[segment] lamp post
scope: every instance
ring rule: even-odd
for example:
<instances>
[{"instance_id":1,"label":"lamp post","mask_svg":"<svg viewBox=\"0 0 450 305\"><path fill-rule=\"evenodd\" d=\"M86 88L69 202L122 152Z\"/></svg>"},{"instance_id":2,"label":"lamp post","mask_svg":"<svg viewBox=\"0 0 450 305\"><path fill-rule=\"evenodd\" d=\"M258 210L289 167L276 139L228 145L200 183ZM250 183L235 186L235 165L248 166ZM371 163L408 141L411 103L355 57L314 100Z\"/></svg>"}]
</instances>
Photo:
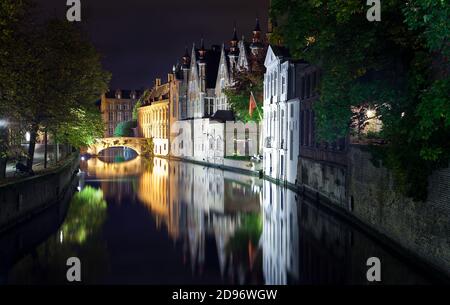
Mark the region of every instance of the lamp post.
<instances>
[{"instance_id":1,"label":"lamp post","mask_svg":"<svg viewBox=\"0 0 450 305\"><path fill-rule=\"evenodd\" d=\"M8 129L7 131L8 121L5 119L0 119L0 178L4 178L6 175L7 153L8 137Z\"/></svg>"}]
</instances>

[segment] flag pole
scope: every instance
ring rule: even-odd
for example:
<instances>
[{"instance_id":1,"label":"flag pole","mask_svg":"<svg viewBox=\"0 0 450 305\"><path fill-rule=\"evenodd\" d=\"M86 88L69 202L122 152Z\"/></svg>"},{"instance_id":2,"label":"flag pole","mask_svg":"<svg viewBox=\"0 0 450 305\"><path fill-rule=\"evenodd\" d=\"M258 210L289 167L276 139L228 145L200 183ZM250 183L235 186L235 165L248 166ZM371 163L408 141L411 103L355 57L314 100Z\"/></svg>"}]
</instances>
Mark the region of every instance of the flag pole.
<instances>
[{"instance_id":1,"label":"flag pole","mask_svg":"<svg viewBox=\"0 0 450 305\"><path fill-rule=\"evenodd\" d=\"M256 99L254 96L253 92L251 90L251 94L254 100L256 105L256 109L258 113L260 119L262 122L262 117L260 112L259 109Z\"/></svg>"}]
</instances>

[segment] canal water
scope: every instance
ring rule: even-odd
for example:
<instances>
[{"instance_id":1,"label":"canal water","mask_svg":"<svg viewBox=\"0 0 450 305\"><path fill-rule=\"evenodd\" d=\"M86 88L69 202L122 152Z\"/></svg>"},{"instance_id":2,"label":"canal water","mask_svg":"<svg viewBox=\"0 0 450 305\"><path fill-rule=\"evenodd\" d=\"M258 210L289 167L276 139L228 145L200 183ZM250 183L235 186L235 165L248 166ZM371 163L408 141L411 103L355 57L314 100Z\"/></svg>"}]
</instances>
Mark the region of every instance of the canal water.
<instances>
[{"instance_id":1,"label":"canal water","mask_svg":"<svg viewBox=\"0 0 450 305\"><path fill-rule=\"evenodd\" d=\"M80 258L82 283L91 284L368 284L366 273L369 268L366 264L368 257L378 257L381 262L382 284L425 284L433 281L429 277L354 227L289 190L264 180L214 168L157 158L150 160L143 159L126 149L111 149L103 156L81 161L78 190L72 198L59 204L25 224L0 236L0 280L5 284L66 284L67 259L74 256Z\"/></svg>"}]
</instances>

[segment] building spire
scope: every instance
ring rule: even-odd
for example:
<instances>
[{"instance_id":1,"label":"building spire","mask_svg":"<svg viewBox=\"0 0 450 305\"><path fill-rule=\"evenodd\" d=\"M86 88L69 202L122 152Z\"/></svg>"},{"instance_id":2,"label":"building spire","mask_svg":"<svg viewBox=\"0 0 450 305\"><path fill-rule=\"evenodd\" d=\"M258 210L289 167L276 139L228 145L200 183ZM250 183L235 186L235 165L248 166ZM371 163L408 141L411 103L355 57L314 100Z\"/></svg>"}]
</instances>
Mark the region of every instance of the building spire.
<instances>
[{"instance_id":1,"label":"building spire","mask_svg":"<svg viewBox=\"0 0 450 305\"><path fill-rule=\"evenodd\" d=\"M233 37L232 40L230 42L230 55L232 56L236 56L238 52L238 45L239 41L237 37L236 23L235 22L234 27Z\"/></svg>"},{"instance_id":2,"label":"building spire","mask_svg":"<svg viewBox=\"0 0 450 305\"><path fill-rule=\"evenodd\" d=\"M259 19L260 18L256 18L256 23L255 27L254 32L261 32L260 24Z\"/></svg>"},{"instance_id":3,"label":"building spire","mask_svg":"<svg viewBox=\"0 0 450 305\"><path fill-rule=\"evenodd\" d=\"M204 40L202 36L201 41L201 46L199 50L199 58L200 60L204 60L206 56L206 50L204 46Z\"/></svg>"},{"instance_id":4,"label":"building spire","mask_svg":"<svg viewBox=\"0 0 450 305\"><path fill-rule=\"evenodd\" d=\"M190 64L190 59L191 59L189 54L187 44L185 47L185 52L182 58L182 64L183 68L188 68Z\"/></svg>"},{"instance_id":5,"label":"building spire","mask_svg":"<svg viewBox=\"0 0 450 305\"><path fill-rule=\"evenodd\" d=\"M232 41L238 41L237 34L236 23L234 26L234 29Z\"/></svg>"},{"instance_id":6,"label":"building spire","mask_svg":"<svg viewBox=\"0 0 450 305\"><path fill-rule=\"evenodd\" d=\"M255 43L260 43L261 39L261 30L259 20L259 18L256 18L256 23L254 31L253 29L253 34L252 41L255 45Z\"/></svg>"}]
</instances>

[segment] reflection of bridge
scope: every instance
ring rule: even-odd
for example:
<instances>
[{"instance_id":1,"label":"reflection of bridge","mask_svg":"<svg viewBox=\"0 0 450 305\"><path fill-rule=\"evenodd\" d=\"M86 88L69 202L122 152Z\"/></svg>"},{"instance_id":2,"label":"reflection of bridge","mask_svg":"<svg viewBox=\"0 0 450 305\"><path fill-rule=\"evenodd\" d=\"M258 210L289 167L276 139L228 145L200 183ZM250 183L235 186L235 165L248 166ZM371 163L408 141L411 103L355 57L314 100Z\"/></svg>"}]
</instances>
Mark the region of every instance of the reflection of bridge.
<instances>
[{"instance_id":1,"label":"reflection of bridge","mask_svg":"<svg viewBox=\"0 0 450 305\"><path fill-rule=\"evenodd\" d=\"M119 178L139 175L144 169L143 166L143 161L139 156L129 161L117 163L110 163L104 162L97 158L92 158L87 161L87 166L86 170L90 176L94 176L101 179L108 178Z\"/></svg>"},{"instance_id":2,"label":"reflection of bridge","mask_svg":"<svg viewBox=\"0 0 450 305\"><path fill-rule=\"evenodd\" d=\"M87 152L92 155L98 155L102 151L109 148L118 147L126 147L134 150L139 155L143 154L146 151L147 139L143 138L129 137L114 137L112 138L104 138L96 139L95 142L88 147Z\"/></svg>"}]
</instances>

